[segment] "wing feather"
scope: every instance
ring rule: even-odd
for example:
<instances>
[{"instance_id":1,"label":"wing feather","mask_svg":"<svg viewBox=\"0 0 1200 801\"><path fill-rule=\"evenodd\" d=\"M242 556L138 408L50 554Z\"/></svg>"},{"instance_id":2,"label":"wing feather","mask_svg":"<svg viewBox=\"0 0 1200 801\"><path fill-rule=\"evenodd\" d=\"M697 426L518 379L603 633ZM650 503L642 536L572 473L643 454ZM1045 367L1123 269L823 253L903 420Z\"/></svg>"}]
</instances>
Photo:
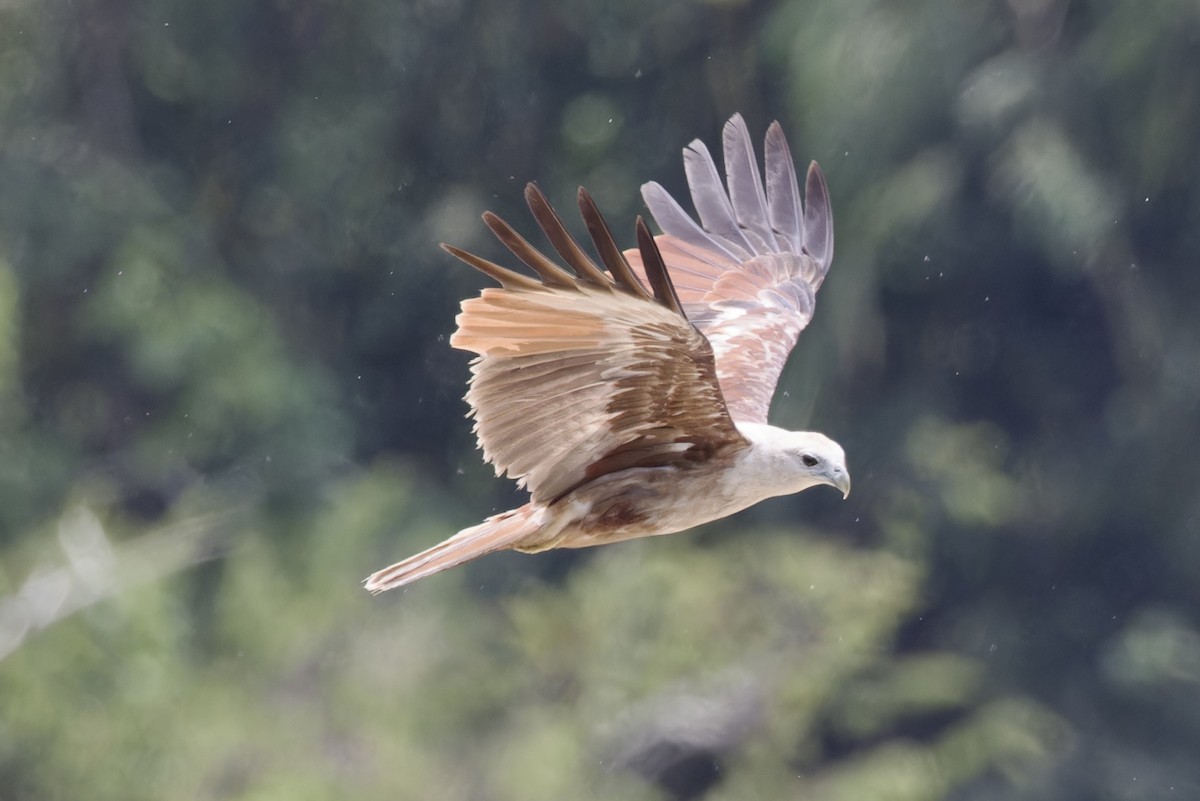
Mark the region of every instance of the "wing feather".
<instances>
[{"instance_id":1,"label":"wing feather","mask_svg":"<svg viewBox=\"0 0 1200 801\"><path fill-rule=\"evenodd\" d=\"M833 230L831 206L827 186L821 172L816 163L812 162L809 167L806 180L806 205L804 215L804 250L822 267L816 280L818 287L824 277L833 258Z\"/></svg>"},{"instance_id":2,"label":"wing feather","mask_svg":"<svg viewBox=\"0 0 1200 801\"><path fill-rule=\"evenodd\" d=\"M764 153L767 202L767 208L771 226L777 234L785 238L784 246L792 252L800 253L804 246L804 223L803 204L794 163L780 124L776 121L769 126L765 140Z\"/></svg>"},{"instance_id":3,"label":"wing feather","mask_svg":"<svg viewBox=\"0 0 1200 801\"><path fill-rule=\"evenodd\" d=\"M506 474L528 487L535 502L550 503L581 484L612 471L637 467L695 464L747 445L731 420L720 391L712 348L706 338L688 322L661 255L644 223L639 226L638 266L654 293L648 292L614 242L603 219L588 195L580 190L580 210L606 271L597 266L577 245L541 193L530 184L526 197L537 222L574 274L555 264L492 214L487 223L507 247L542 278L537 281L451 247L447 251L502 282L463 302L451 345L477 354L467 395L481 448L499 475Z\"/></svg>"},{"instance_id":4,"label":"wing feather","mask_svg":"<svg viewBox=\"0 0 1200 801\"><path fill-rule=\"evenodd\" d=\"M694 247L723 254L728 259L739 261L747 255L745 251L722 237L711 234L692 219L666 190L656 182L648 182L642 186L642 196L654 219L663 230L673 230L677 239Z\"/></svg>"},{"instance_id":5,"label":"wing feather","mask_svg":"<svg viewBox=\"0 0 1200 801\"><path fill-rule=\"evenodd\" d=\"M754 251L753 245L738 224L730 200L711 155L706 146L699 140L695 140L684 149L684 160L685 170L694 206L705 230L728 241L726 247L734 247L734 254L742 257Z\"/></svg>"},{"instance_id":6,"label":"wing feather","mask_svg":"<svg viewBox=\"0 0 1200 801\"><path fill-rule=\"evenodd\" d=\"M723 127L723 150L726 168L729 197L737 224L754 244L755 252L779 250L770 222L764 189L748 129L740 114L735 114Z\"/></svg>"},{"instance_id":7,"label":"wing feather","mask_svg":"<svg viewBox=\"0 0 1200 801\"><path fill-rule=\"evenodd\" d=\"M600 287L607 287L608 284L602 272L580 248L567 231L560 218L540 191L531 183L526 186L525 198L530 209L541 228L557 252L576 272L579 276ZM636 281L626 286L637 290Z\"/></svg>"},{"instance_id":8,"label":"wing feather","mask_svg":"<svg viewBox=\"0 0 1200 801\"><path fill-rule=\"evenodd\" d=\"M833 254L833 227L827 186L815 161L808 168L802 200L792 155L778 123L769 126L764 145L765 183L760 179L744 121L737 115L725 125L723 141L729 192L722 188L707 148L696 140L684 150L685 171L700 223L689 217L663 187L653 182L642 187L644 200L664 234L655 238L689 320L708 338L715 355L718 380L729 411L736 421L766 422L775 387L790 352L813 313L816 293L827 273ZM639 277L646 275L638 251L627 251L628 260Z\"/></svg>"}]
</instances>

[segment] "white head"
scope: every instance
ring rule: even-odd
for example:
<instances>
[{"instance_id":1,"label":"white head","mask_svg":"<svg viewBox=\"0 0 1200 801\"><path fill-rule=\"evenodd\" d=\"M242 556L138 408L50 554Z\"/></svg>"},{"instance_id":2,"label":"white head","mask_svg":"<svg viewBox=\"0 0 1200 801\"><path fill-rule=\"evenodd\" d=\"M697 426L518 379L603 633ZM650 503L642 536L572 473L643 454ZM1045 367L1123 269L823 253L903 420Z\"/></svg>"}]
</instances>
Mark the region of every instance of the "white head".
<instances>
[{"instance_id":1,"label":"white head","mask_svg":"<svg viewBox=\"0 0 1200 801\"><path fill-rule=\"evenodd\" d=\"M815 432L795 432L764 424L752 423L737 423L739 430L752 443L756 465L765 475L776 490L770 494L785 494L797 492L821 484L826 484L841 490L844 497L848 497L851 485L844 452L840 445L825 435Z\"/></svg>"}]
</instances>

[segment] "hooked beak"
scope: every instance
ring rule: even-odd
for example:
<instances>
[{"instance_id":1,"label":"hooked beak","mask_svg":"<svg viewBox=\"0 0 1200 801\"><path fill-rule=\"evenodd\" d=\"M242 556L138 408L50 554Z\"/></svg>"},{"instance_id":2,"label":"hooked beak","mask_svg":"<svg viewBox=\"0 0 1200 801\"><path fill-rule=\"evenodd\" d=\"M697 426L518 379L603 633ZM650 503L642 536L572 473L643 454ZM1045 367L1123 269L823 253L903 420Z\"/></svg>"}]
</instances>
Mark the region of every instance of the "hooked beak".
<instances>
[{"instance_id":1,"label":"hooked beak","mask_svg":"<svg viewBox=\"0 0 1200 801\"><path fill-rule=\"evenodd\" d=\"M829 477L829 484L840 490L843 494L843 499L848 498L851 488L851 479L848 471L843 468L838 468Z\"/></svg>"}]
</instances>

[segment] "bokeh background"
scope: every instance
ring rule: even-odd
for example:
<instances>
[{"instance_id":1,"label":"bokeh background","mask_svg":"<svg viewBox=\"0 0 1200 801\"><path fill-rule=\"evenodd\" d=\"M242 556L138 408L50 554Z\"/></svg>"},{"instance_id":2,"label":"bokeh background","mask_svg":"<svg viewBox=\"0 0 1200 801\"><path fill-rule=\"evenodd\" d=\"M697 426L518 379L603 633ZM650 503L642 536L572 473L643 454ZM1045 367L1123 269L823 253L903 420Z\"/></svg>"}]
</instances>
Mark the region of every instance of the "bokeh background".
<instances>
[{"instance_id":1,"label":"bokeh background","mask_svg":"<svg viewBox=\"0 0 1200 801\"><path fill-rule=\"evenodd\" d=\"M1192 0L740 0L638 2L446 0L5 0L0 1L0 797L7 799L869 799L1200 799L1200 7ZM576 185L588 185L626 246L647 179L684 193L680 149L695 136L717 145L723 120L740 110L756 134L779 118L800 164L817 158L831 185L837 235L835 264L776 398L774 422L825 431L846 445L856 488L848 503L821 489L772 502L690 534L565 554L495 556L375 600L360 590L363 575L522 499L479 462L462 401L468 359L447 345L457 304L485 282L436 248L444 240L501 258L477 215L490 208L531 232L520 189L535 179L569 217Z\"/></svg>"}]
</instances>

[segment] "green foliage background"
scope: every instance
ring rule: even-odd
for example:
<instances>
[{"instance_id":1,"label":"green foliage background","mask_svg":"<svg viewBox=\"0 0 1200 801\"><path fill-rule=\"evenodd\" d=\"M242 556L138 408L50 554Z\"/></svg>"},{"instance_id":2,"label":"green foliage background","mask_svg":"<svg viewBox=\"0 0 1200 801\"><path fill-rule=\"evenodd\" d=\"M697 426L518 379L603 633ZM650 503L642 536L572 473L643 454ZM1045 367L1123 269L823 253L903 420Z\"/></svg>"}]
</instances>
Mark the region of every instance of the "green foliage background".
<instances>
[{"instance_id":1,"label":"green foliage background","mask_svg":"<svg viewBox=\"0 0 1200 801\"><path fill-rule=\"evenodd\" d=\"M835 0L498 3L493 0L6 0L0 15L0 794L12 799L583 799L1147 799L1200 797L1200 314L1200 7L1190 0ZM774 421L826 431L847 446L856 490L845 505L819 490L775 501L692 534L579 553L493 557L377 600L360 591L360 577L520 499L478 462L461 401L467 359L446 345L457 303L483 282L435 248L443 240L499 257L477 216L488 207L525 229L520 187L534 179L563 207L586 184L627 244L646 179L683 191L679 149L694 136L716 143L723 120L738 110L757 132L780 118L799 161L820 160L833 194L839 249L816 316L781 384Z\"/></svg>"}]
</instances>

